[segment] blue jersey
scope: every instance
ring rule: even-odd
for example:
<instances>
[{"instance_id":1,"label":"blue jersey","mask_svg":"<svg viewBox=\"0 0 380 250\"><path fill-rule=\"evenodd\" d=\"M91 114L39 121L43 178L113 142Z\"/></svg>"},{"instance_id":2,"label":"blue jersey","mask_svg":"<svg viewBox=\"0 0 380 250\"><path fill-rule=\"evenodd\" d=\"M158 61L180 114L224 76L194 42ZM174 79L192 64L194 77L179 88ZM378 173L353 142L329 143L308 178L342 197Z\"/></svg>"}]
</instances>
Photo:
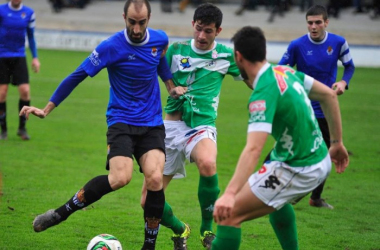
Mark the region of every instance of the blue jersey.
<instances>
[{"instance_id":1,"label":"blue jersey","mask_svg":"<svg viewBox=\"0 0 380 250\"><path fill-rule=\"evenodd\" d=\"M345 68L342 79L345 80L348 86L349 82L352 77L354 70L354 65L350 53L348 44L343 37L327 32L325 37L321 42L316 42L311 39L309 33L291 42L279 63L279 64L284 65L297 66L297 70L302 72L316 79L331 88L336 81L338 65L338 60L340 60ZM319 102L311 101L317 118L324 118L324 116L321 108Z\"/></svg>"},{"instance_id":2,"label":"blue jersey","mask_svg":"<svg viewBox=\"0 0 380 250\"><path fill-rule=\"evenodd\" d=\"M30 8L21 4L18 9L14 9L9 1L9 3L3 4L0 5L0 58L19 57L25 57L25 39L27 34L28 38L29 46L31 50L33 58L37 57L36 43L34 38L35 16L34 11Z\"/></svg>"},{"instance_id":3,"label":"blue jersey","mask_svg":"<svg viewBox=\"0 0 380 250\"><path fill-rule=\"evenodd\" d=\"M104 68L107 68L110 85L110 97L106 115L108 126L119 122L137 126L157 126L163 124L160 92L157 71L161 56L168 44L168 38L165 32L148 28L146 32L146 39L142 42L137 44L130 41L125 30L117 33L101 43L96 48L86 60L80 66L89 76L93 77Z\"/></svg>"}]
</instances>

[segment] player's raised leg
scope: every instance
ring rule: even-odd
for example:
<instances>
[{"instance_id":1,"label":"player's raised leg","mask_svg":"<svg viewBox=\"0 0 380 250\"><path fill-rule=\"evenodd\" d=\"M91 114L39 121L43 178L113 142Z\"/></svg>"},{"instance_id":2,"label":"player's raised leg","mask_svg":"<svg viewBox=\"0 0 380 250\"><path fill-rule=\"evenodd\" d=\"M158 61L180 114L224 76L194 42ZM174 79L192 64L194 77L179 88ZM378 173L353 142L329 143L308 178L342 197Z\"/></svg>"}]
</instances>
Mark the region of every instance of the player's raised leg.
<instances>
[{"instance_id":1,"label":"player's raised leg","mask_svg":"<svg viewBox=\"0 0 380 250\"><path fill-rule=\"evenodd\" d=\"M104 175L98 176L92 179L71 198L64 204L60 207L54 210L49 210L45 213L37 216L33 222L33 227L36 232L40 232L60 223L68 218L72 214L80 209L84 208L100 199L102 196L120 188L126 185L130 182L132 176L133 166L132 158L121 156L117 156L110 159L109 163L110 169L109 175Z\"/></svg>"}]
</instances>

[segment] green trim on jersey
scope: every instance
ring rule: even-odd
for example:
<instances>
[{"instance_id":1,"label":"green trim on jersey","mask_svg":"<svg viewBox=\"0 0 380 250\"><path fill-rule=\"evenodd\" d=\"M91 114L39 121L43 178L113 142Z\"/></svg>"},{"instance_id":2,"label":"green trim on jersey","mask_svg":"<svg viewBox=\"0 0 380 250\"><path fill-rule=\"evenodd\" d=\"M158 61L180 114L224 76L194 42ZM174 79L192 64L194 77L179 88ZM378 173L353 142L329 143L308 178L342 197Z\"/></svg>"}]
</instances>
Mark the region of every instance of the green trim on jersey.
<instances>
[{"instance_id":1,"label":"green trim on jersey","mask_svg":"<svg viewBox=\"0 0 380 250\"><path fill-rule=\"evenodd\" d=\"M222 82L226 74L230 74L237 80L243 80L240 76L240 72L234 61L233 50L224 45L215 42L214 48L207 51L198 50L194 45L194 40L190 40L182 42L174 42L168 49L166 56L170 69L173 75L173 81L176 86L181 86L188 87L187 93L179 99L174 99L169 96L167 100L167 105L164 111L169 114L178 111L182 112L182 119L188 126L193 128L202 125L215 126L215 121L217 117L217 112Z\"/></svg>"},{"instance_id":2,"label":"green trim on jersey","mask_svg":"<svg viewBox=\"0 0 380 250\"><path fill-rule=\"evenodd\" d=\"M291 166L297 167L309 166L317 163L321 161L327 156L328 152L327 147L324 141L312 108L308 93L312 86L312 78L287 66L271 65L268 62L259 72L254 83L254 90L249 100L249 132L256 131L264 131L272 134L276 142L275 146L270 156L271 160L285 162Z\"/></svg>"}]
</instances>

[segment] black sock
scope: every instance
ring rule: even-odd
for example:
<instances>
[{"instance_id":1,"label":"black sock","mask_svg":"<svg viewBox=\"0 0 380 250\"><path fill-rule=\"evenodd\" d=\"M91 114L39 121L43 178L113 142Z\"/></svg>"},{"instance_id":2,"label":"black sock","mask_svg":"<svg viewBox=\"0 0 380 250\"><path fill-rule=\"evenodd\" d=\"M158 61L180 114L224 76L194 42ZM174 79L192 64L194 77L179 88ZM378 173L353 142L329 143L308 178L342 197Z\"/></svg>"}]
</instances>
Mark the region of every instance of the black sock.
<instances>
[{"instance_id":1,"label":"black sock","mask_svg":"<svg viewBox=\"0 0 380 250\"><path fill-rule=\"evenodd\" d=\"M152 191L148 190L147 193L146 201L144 209L145 231L145 237L144 244L142 250L154 250L155 248L156 240L158 235L160 223L163 213L165 201L165 196L162 188L161 190L157 191Z\"/></svg>"},{"instance_id":2,"label":"black sock","mask_svg":"<svg viewBox=\"0 0 380 250\"><path fill-rule=\"evenodd\" d=\"M55 210L61 217L62 221L67 219L71 214L80 209L84 208L100 199L104 195L108 193L113 191L109 183L107 174L106 175L98 176L89 181L86 185L75 194L70 200L60 207Z\"/></svg>"},{"instance_id":3,"label":"black sock","mask_svg":"<svg viewBox=\"0 0 380 250\"><path fill-rule=\"evenodd\" d=\"M25 129L26 121L27 121L24 115L23 116L19 116L19 129ZM28 101L24 101L20 99L19 102L19 111L21 111L22 107L26 106L30 106L30 100Z\"/></svg>"},{"instance_id":4,"label":"black sock","mask_svg":"<svg viewBox=\"0 0 380 250\"><path fill-rule=\"evenodd\" d=\"M6 102L2 102L4 103L0 103L0 122L1 130L3 131L7 131L6 116Z\"/></svg>"},{"instance_id":5,"label":"black sock","mask_svg":"<svg viewBox=\"0 0 380 250\"><path fill-rule=\"evenodd\" d=\"M321 195L323 191L325 183L325 181L323 181L319 186L312 191L311 198L313 200L317 200L321 198Z\"/></svg>"}]
</instances>

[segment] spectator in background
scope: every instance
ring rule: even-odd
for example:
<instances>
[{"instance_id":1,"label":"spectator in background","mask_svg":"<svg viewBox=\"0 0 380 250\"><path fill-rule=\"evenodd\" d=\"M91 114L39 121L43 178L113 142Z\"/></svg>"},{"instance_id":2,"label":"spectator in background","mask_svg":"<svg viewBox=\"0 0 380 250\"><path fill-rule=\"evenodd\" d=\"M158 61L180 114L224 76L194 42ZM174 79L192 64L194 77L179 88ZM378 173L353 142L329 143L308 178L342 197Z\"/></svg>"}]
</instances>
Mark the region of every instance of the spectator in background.
<instances>
[{"instance_id":1,"label":"spectator in background","mask_svg":"<svg viewBox=\"0 0 380 250\"><path fill-rule=\"evenodd\" d=\"M272 2L272 4L270 14L268 21L270 23L272 23L273 22L276 15L277 14L281 17L285 16L284 15L284 13L287 7L287 0L271 0Z\"/></svg>"},{"instance_id":2,"label":"spectator in background","mask_svg":"<svg viewBox=\"0 0 380 250\"><path fill-rule=\"evenodd\" d=\"M51 3L53 11L56 13L57 13L61 12L63 7L64 7L64 4L62 0L49 0L50 4Z\"/></svg>"},{"instance_id":3,"label":"spectator in background","mask_svg":"<svg viewBox=\"0 0 380 250\"><path fill-rule=\"evenodd\" d=\"M362 13L364 12L362 7L362 3L361 0L355 0L353 1L355 9L353 13L355 14L358 13Z\"/></svg>"},{"instance_id":4,"label":"spectator in background","mask_svg":"<svg viewBox=\"0 0 380 250\"><path fill-rule=\"evenodd\" d=\"M372 19L376 19L380 17L380 0L373 0L373 6L372 4L373 10L373 14L369 17Z\"/></svg>"},{"instance_id":5,"label":"spectator in background","mask_svg":"<svg viewBox=\"0 0 380 250\"><path fill-rule=\"evenodd\" d=\"M340 11L341 5L342 4L341 0L329 0L328 4L327 5L327 13L329 16L333 16L335 18L339 18Z\"/></svg>"},{"instance_id":6,"label":"spectator in background","mask_svg":"<svg viewBox=\"0 0 380 250\"><path fill-rule=\"evenodd\" d=\"M300 11L303 12L304 12L306 6L306 9L308 9L313 6L314 2L313 4L313 0L300 0ZM354 0L357 1L361 1L359 0Z\"/></svg>"},{"instance_id":7,"label":"spectator in background","mask_svg":"<svg viewBox=\"0 0 380 250\"><path fill-rule=\"evenodd\" d=\"M89 0L71 0L65 3L65 1L61 0L49 0L49 1L51 4L54 12L58 13L61 12L64 7L69 8L78 8L82 9L91 1Z\"/></svg>"},{"instance_id":8,"label":"spectator in background","mask_svg":"<svg viewBox=\"0 0 380 250\"><path fill-rule=\"evenodd\" d=\"M168 13L172 12L172 0L160 0L161 6L161 11L164 12L168 12Z\"/></svg>"},{"instance_id":9,"label":"spectator in background","mask_svg":"<svg viewBox=\"0 0 380 250\"><path fill-rule=\"evenodd\" d=\"M29 78L25 50L25 38L27 34L29 46L32 56L32 70L39 73L40 63L37 56L37 46L34 38L35 16L34 10L22 4L22 0L11 0L10 2L0 5L0 92L0 123L1 129L0 140L6 140L8 135L7 131L6 112L6 100L8 89L10 83L18 87L20 97L18 106L20 111L23 106L30 106L30 91ZM17 134L23 140L29 140L30 138L26 129L26 120L25 116L20 116Z\"/></svg>"},{"instance_id":10,"label":"spectator in background","mask_svg":"<svg viewBox=\"0 0 380 250\"><path fill-rule=\"evenodd\" d=\"M241 5L239 9L235 11L235 14L238 15L242 15L245 9L246 10L256 10L257 6L257 4L256 0L242 0L241 3Z\"/></svg>"}]
</instances>

